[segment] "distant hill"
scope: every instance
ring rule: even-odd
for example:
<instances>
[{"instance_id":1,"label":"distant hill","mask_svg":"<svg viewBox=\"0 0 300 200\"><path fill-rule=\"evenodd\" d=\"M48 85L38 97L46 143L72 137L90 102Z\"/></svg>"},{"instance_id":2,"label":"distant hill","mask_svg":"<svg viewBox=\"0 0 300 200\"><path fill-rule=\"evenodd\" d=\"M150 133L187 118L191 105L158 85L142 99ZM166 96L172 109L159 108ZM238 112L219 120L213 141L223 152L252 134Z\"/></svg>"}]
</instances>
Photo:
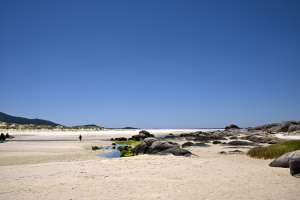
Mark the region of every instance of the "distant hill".
<instances>
[{"instance_id":1,"label":"distant hill","mask_svg":"<svg viewBox=\"0 0 300 200\"><path fill-rule=\"evenodd\" d=\"M124 127L122 128L120 129L137 129L139 128L131 127Z\"/></svg>"},{"instance_id":2,"label":"distant hill","mask_svg":"<svg viewBox=\"0 0 300 200\"><path fill-rule=\"evenodd\" d=\"M30 124L35 125L40 125L53 126L57 126L60 125L51 121L39 119L32 119L21 117L12 116L2 112L0 112L0 122L10 123L11 124L17 124L26 125Z\"/></svg>"},{"instance_id":3,"label":"distant hill","mask_svg":"<svg viewBox=\"0 0 300 200\"><path fill-rule=\"evenodd\" d=\"M86 125L80 125L69 127L72 129L89 129L100 130L104 129L104 127L93 124L88 124Z\"/></svg>"}]
</instances>

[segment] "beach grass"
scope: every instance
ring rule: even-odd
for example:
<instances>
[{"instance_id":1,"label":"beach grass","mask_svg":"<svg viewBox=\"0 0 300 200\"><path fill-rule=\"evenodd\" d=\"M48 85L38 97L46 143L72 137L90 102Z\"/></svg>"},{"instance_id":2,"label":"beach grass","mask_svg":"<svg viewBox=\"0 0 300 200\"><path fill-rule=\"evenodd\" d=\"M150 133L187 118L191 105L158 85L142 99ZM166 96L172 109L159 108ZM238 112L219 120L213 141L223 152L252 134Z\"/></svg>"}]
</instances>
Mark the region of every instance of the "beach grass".
<instances>
[{"instance_id":1,"label":"beach grass","mask_svg":"<svg viewBox=\"0 0 300 200\"><path fill-rule=\"evenodd\" d=\"M265 147L256 147L252 149L250 149L247 153L248 156L255 158L266 159L270 159L277 158L286 153L298 150L300 150L300 140L291 140L287 141L284 141L277 144L273 144Z\"/></svg>"}]
</instances>

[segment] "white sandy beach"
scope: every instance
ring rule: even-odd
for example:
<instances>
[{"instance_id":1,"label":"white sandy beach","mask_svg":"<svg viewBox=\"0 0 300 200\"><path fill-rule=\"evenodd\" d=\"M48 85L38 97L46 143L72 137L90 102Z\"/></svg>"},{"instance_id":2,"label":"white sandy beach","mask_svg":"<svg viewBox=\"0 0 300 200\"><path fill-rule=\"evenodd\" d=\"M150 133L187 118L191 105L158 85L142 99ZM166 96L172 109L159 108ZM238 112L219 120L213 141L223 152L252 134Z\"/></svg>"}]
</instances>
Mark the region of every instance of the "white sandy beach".
<instances>
[{"instance_id":1,"label":"white sandy beach","mask_svg":"<svg viewBox=\"0 0 300 200\"><path fill-rule=\"evenodd\" d=\"M160 199L231 199L259 199L263 200L270 199L283 199L288 200L299 199L300 193L300 180L289 175L289 169L273 168L268 166L270 160L262 160L254 159L242 154L222 155L217 152L232 150L220 145L211 145L211 147L192 147L188 149L198 156L186 157L145 155L126 158L116 158L110 159L100 158L95 155L100 152L91 151L91 145L110 145L109 138L117 136L136 134L136 131L122 130L103 133L96 133L80 132L84 137L82 142L77 141L78 132L15 132L10 133L16 136L15 140L0 144L0 199L91 199L141 199L145 200ZM169 130L149 131L155 134L166 134L175 131ZM246 152L247 149L240 149Z\"/></svg>"}]
</instances>

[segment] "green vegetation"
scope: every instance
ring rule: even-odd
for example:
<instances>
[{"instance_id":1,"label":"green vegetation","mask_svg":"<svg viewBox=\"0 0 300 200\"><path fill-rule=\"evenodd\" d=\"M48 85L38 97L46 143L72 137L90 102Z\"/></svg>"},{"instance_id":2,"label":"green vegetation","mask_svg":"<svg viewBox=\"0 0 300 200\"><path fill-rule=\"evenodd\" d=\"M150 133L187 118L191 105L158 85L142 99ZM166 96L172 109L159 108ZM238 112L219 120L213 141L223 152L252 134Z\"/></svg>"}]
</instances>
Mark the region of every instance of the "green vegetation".
<instances>
[{"instance_id":1,"label":"green vegetation","mask_svg":"<svg viewBox=\"0 0 300 200\"><path fill-rule=\"evenodd\" d=\"M119 144L128 145L134 147L140 144L142 142L139 141L131 140L128 140L124 141L114 141L114 143Z\"/></svg>"},{"instance_id":2,"label":"green vegetation","mask_svg":"<svg viewBox=\"0 0 300 200\"><path fill-rule=\"evenodd\" d=\"M133 148L130 146L121 146L117 149L120 151L120 157L127 157L134 156Z\"/></svg>"},{"instance_id":3,"label":"green vegetation","mask_svg":"<svg viewBox=\"0 0 300 200\"><path fill-rule=\"evenodd\" d=\"M291 141L286 141L264 147L257 147L252 149L248 151L247 155L248 155L251 157L265 159L270 159L277 158L286 153L298 150L300 150L300 140L289 140Z\"/></svg>"},{"instance_id":4,"label":"green vegetation","mask_svg":"<svg viewBox=\"0 0 300 200\"><path fill-rule=\"evenodd\" d=\"M121 154L120 157L127 157L134 156L133 148L141 143L140 141L131 140L127 140L125 141L114 141L114 143L121 145L125 145L123 146L119 146L118 149L119 150Z\"/></svg>"},{"instance_id":5,"label":"green vegetation","mask_svg":"<svg viewBox=\"0 0 300 200\"><path fill-rule=\"evenodd\" d=\"M117 148L120 152L120 157L125 157L134 156L133 149L136 146L141 143L140 141L130 140L124 141L120 141L116 140L118 141L113 141L113 145L112 143L113 148ZM92 150L94 151L103 149L103 147L99 146L92 146ZM115 146L115 144L121 145L119 146Z\"/></svg>"}]
</instances>

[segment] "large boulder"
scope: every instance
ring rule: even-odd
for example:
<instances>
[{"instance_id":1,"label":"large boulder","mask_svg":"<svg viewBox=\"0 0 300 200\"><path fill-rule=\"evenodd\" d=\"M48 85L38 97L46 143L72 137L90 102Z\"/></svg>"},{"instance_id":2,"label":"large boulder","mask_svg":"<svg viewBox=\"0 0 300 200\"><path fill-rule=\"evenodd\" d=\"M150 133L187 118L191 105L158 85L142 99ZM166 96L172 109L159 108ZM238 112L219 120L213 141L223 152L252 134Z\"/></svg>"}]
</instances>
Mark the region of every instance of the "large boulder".
<instances>
[{"instance_id":1,"label":"large boulder","mask_svg":"<svg viewBox=\"0 0 300 200\"><path fill-rule=\"evenodd\" d=\"M150 137L146 138L142 141L144 142L149 146L153 144L151 143L158 141L158 139L153 137Z\"/></svg>"},{"instance_id":2,"label":"large boulder","mask_svg":"<svg viewBox=\"0 0 300 200\"><path fill-rule=\"evenodd\" d=\"M159 153L157 152L163 151L167 149L176 147L180 147L180 145L176 143L165 141L156 141L154 142L150 145L150 146L148 150L148 153L152 154Z\"/></svg>"},{"instance_id":3,"label":"large boulder","mask_svg":"<svg viewBox=\"0 0 300 200\"><path fill-rule=\"evenodd\" d=\"M300 158L296 159L293 159L289 161L290 173L291 175L296 177L300 177Z\"/></svg>"},{"instance_id":4,"label":"large boulder","mask_svg":"<svg viewBox=\"0 0 300 200\"><path fill-rule=\"evenodd\" d=\"M269 165L269 166L274 167L290 168L289 167L289 162L292 160L296 160L300 159L300 150L296 150L298 151L295 151L284 154L278 158L272 161Z\"/></svg>"},{"instance_id":5,"label":"large boulder","mask_svg":"<svg viewBox=\"0 0 300 200\"><path fill-rule=\"evenodd\" d=\"M138 135L134 135L129 139L139 141L141 140L145 140L144 139L149 137L153 137L155 136L147 131L143 130L141 131L140 131Z\"/></svg>"},{"instance_id":6,"label":"large boulder","mask_svg":"<svg viewBox=\"0 0 300 200\"><path fill-rule=\"evenodd\" d=\"M139 135L142 137L146 137L144 138L149 137L153 137L153 135L149 132L145 130L143 130L139 132Z\"/></svg>"},{"instance_id":7,"label":"large boulder","mask_svg":"<svg viewBox=\"0 0 300 200\"><path fill-rule=\"evenodd\" d=\"M111 138L111 141L127 141L127 138L123 137L118 137L120 138Z\"/></svg>"},{"instance_id":8,"label":"large boulder","mask_svg":"<svg viewBox=\"0 0 300 200\"><path fill-rule=\"evenodd\" d=\"M167 141L161 141L155 138L149 138L151 137L147 138L140 144L136 146L133 150L133 151L135 155L142 154L158 154L160 155L171 154L179 156L186 156L191 155L191 152L187 151L188 150L181 149L179 144Z\"/></svg>"},{"instance_id":9,"label":"large boulder","mask_svg":"<svg viewBox=\"0 0 300 200\"><path fill-rule=\"evenodd\" d=\"M189 147L193 146L195 144L192 142L186 142L182 144L182 148Z\"/></svg>"},{"instance_id":10,"label":"large boulder","mask_svg":"<svg viewBox=\"0 0 300 200\"><path fill-rule=\"evenodd\" d=\"M141 144L136 146L133 151L135 155L148 153L150 151L148 150L149 148L152 144L153 143L157 141L158 141L158 139L153 137L147 137L149 138L145 138Z\"/></svg>"},{"instance_id":11,"label":"large boulder","mask_svg":"<svg viewBox=\"0 0 300 200\"><path fill-rule=\"evenodd\" d=\"M134 147L133 151L134 155L145 154L147 152L149 145L148 147L147 143L143 142L142 143L138 145L135 147Z\"/></svg>"}]
</instances>

